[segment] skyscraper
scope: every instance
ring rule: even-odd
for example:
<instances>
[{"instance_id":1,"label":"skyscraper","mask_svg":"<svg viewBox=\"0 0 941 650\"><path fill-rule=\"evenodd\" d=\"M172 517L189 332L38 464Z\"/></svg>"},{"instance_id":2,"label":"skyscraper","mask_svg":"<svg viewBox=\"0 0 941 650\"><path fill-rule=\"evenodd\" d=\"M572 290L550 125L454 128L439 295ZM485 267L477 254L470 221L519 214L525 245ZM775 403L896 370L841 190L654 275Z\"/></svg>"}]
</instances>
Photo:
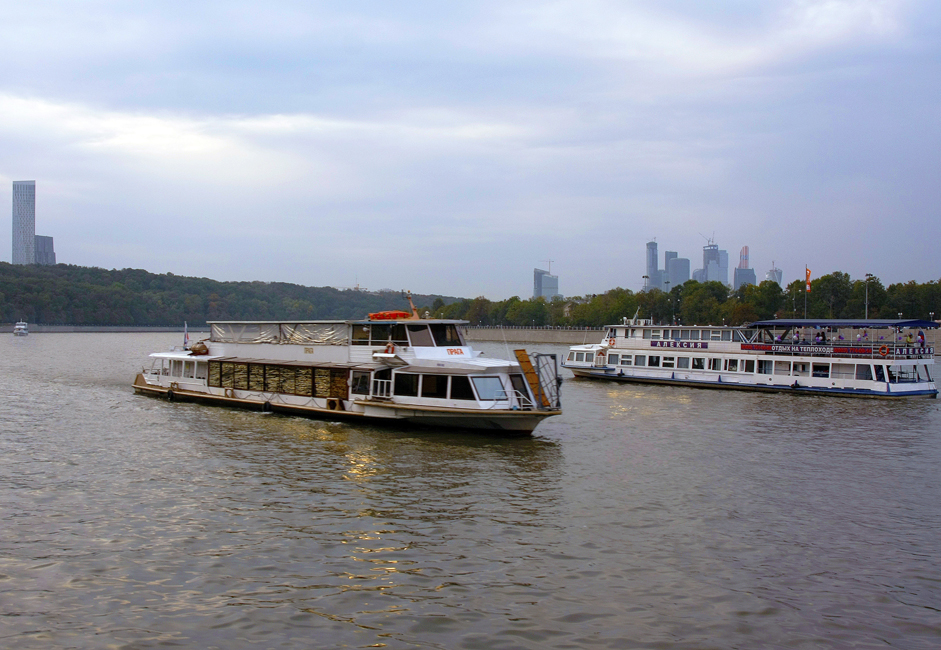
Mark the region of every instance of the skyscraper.
<instances>
[{"instance_id":1,"label":"skyscraper","mask_svg":"<svg viewBox=\"0 0 941 650\"><path fill-rule=\"evenodd\" d=\"M544 297L550 300L555 297L560 295L558 289L558 277L550 274L548 271L536 268L534 270L534 289L533 298Z\"/></svg>"},{"instance_id":2,"label":"skyscraper","mask_svg":"<svg viewBox=\"0 0 941 650\"><path fill-rule=\"evenodd\" d=\"M54 248L54 242L53 237L36 235L35 238L35 263L41 265L56 265L56 258Z\"/></svg>"},{"instance_id":3,"label":"skyscraper","mask_svg":"<svg viewBox=\"0 0 941 650\"><path fill-rule=\"evenodd\" d=\"M12 199L12 264L35 264L35 181L14 181Z\"/></svg>"},{"instance_id":4,"label":"skyscraper","mask_svg":"<svg viewBox=\"0 0 941 650\"><path fill-rule=\"evenodd\" d=\"M744 246L741 250L740 255L740 261L738 267L734 268L733 281L733 289L738 290L742 285L747 284L756 285L756 276L754 270L749 267L749 250L748 246Z\"/></svg>"}]
</instances>

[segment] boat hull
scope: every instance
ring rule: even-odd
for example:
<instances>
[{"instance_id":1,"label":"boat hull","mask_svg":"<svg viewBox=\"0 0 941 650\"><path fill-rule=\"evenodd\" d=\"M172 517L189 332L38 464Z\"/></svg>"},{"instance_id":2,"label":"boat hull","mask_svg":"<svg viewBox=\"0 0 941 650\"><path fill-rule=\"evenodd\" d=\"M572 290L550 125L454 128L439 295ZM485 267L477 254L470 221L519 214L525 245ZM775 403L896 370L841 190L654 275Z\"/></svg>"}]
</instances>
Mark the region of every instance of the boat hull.
<instances>
[{"instance_id":1,"label":"boat hull","mask_svg":"<svg viewBox=\"0 0 941 650\"><path fill-rule=\"evenodd\" d=\"M673 372L671 377L643 376L621 374L600 368L599 369L565 366L578 378L582 378L643 384L667 385L709 389L758 391L763 392L783 392L795 394L884 399L936 398L939 391L930 384L910 389L892 388L893 384L882 384L887 390L876 390L872 389L802 385L797 381L790 384L756 384L721 380L721 374L715 379L695 379L677 378Z\"/></svg>"},{"instance_id":2,"label":"boat hull","mask_svg":"<svg viewBox=\"0 0 941 650\"><path fill-rule=\"evenodd\" d=\"M390 401L326 399L322 407L311 403L302 405L289 403L279 395L264 394L251 391L242 391L219 394L195 387L178 386L172 387L149 383L140 372L132 385L137 394L174 401L191 402L334 421L367 422L383 425L428 427L498 432L504 435L529 435L544 418L560 414L559 410L532 411L493 409L465 409L437 408L397 403Z\"/></svg>"}]
</instances>

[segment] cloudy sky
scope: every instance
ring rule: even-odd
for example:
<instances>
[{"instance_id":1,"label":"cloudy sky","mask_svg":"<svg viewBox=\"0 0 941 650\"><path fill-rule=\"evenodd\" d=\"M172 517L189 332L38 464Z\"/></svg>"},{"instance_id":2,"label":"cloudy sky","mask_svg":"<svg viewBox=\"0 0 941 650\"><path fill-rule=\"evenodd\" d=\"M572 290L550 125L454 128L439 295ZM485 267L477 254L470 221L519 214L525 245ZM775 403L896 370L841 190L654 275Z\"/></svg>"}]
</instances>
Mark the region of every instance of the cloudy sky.
<instances>
[{"instance_id":1,"label":"cloudy sky","mask_svg":"<svg viewBox=\"0 0 941 650\"><path fill-rule=\"evenodd\" d=\"M316 286L387 288L496 299L532 294L532 270L550 260L566 296L642 287L647 240L690 259L697 269L709 237L729 252L731 267L746 244L760 279L774 261L788 281L801 277L806 263L816 277L839 269L858 279L870 271L885 283L938 280L941 190L941 4L935 0L601 0L433 2L106 2L32 2L5 6L0 39L0 200L10 214L12 180L37 180L37 234L54 236L59 262L236 280L284 281ZM11 261L11 227L0 228L0 260Z\"/></svg>"}]
</instances>

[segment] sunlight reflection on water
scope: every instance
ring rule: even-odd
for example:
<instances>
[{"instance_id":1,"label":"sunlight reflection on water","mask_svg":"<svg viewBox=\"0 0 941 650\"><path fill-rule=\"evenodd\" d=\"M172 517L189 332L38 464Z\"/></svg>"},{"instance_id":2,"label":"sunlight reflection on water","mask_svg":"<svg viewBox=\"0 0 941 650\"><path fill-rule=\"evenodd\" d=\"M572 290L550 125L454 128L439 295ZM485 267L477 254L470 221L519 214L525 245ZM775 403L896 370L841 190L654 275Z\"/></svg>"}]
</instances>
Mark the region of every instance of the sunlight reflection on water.
<instances>
[{"instance_id":1,"label":"sunlight reflection on water","mask_svg":"<svg viewBox=\"0 0 941 650\"><path fill-rule=\"evenodd\" d=\"M1 341L0 378L7 399L0 402L2 640L5 647L334 647L539 648L876 646L935 647L941 628L938 622L941 490L935 478L941 447L937 400L892 403L638 386L569 380L563 386L563 416L546 421L531 439L506 439L431 431L399 431L167 402L132 395L129 384L147 353L177 343L175 335L60 334Z\"/></svg>"}]
</instances>

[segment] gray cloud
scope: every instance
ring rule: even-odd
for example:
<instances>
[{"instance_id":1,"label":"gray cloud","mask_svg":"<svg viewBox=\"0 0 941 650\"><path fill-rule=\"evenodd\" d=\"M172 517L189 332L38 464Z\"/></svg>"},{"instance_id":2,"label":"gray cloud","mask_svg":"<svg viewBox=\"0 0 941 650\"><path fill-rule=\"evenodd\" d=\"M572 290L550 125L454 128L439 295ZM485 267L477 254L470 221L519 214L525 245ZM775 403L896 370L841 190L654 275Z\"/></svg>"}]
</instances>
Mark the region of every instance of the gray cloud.
<instances>
[{"instance_id":1,"label":"gray cloud","mask_svg":"<svg viewBox=\"0 0 941 650\"><path fill-rule=\"evenodd\" d=\"M941 235L937 210L939 8L926 1L729 2L582 2L439 4L346 3L340 9L326 4L184 3L143 8L101 1L74 8L38 2L14 11L0 28L0 55L13 64L0 75L0 199L10 196L10 180L37 179L37 232L54 235L61 262L236 279L278 280L316 285L387 287L493 298L530 294L532 268L551 258L566 295L642 285L644 243L655 235L662 247L698 261L705 234L736 255L747 244L760 278L773 259L794 280L808 264L817 276L839 269L857 277L871 271L887 282L941 278L932 243ZM0 231L0 252L9 260L9 229Z\"/></svg>"}]
</instances>

